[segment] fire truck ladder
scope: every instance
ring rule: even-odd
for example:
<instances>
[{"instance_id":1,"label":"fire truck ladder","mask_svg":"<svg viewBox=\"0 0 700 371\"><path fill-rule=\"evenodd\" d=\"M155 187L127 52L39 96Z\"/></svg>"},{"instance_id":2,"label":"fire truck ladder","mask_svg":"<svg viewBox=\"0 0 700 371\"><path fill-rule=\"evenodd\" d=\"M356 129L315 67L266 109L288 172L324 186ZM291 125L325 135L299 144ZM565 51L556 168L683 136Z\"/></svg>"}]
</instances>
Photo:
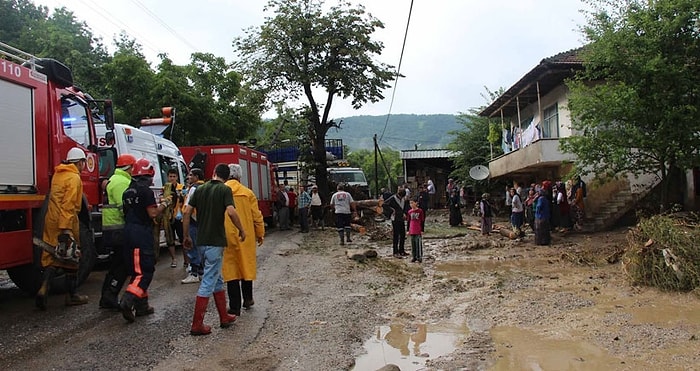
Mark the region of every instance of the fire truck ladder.
<instances>
[{"instance_id":1,"label":"fire truck ladder","mask_svg":"<svg viewBox=\"0 0 700 371\"><path fill-rule=\"evenodd\" d=\"M2 59L6 59L13 60L26 66L36 71L36 65L35 61L40 58L4 43L0 41L0 56L2 56Z\"/></svg>"}]
</instances>

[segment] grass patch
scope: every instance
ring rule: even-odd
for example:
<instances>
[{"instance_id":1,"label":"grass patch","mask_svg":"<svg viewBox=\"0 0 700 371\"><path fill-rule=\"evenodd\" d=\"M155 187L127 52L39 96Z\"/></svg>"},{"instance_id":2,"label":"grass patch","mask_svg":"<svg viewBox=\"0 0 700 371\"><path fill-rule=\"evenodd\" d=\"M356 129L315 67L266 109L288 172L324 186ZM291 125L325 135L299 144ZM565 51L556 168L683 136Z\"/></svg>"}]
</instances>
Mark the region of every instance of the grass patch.
<instances>
[{"instance_id":1,"label":"grass patch","mask_svg":"<svg viewBox=\"0 0 700 371\"><path fill-rule=\"evenodd\" d=\"M470 233L470 230L463 226L451 227L447 224L443 223L426 223L424 234L424 238L448 238L457 236L462 235L466 235Z\"/></svg>"}]
</instances>

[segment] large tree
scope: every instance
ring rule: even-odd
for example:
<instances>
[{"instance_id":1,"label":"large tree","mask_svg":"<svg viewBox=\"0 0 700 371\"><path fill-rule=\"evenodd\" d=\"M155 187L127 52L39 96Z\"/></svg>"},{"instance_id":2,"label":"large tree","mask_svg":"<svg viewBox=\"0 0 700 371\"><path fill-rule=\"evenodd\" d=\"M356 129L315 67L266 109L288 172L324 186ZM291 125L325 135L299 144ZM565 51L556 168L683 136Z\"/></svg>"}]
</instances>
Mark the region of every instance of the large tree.
<instances>
[{"instance_id":1,"label":"large tree","mask_svg":"<svg viewBox=\"0 0 700 371\"><path fill-rule=\"evenodd\" d=\"M672 176L700 164L700 20L700 0L637 0L613 1L591 0L592 10L583 32L589 43L581 53L585 69L568 84L571 91L569 102L573 128L580 134L563 140L561 146L562 150L576 154L576 170L584 174L591 173L600 176L654 173L659 175L663 187L661 206L666 207Z\"/></svg>"},{"instance_id":2,"label":"large tree","mask_svg":"<svg viewBox=\"0 0 700 371\"><path fill-rule=\"evenodd\" d=\"M344 0L324 13L324 3L320 0L270 0L264 10L274 12L274 16L267 17L261 27L246 29L246 36L234 39L233 46L238 51L244 76L255 86L268 93L272 102L296 100L302 96L306 99L309 112L307 116L314 157L314 166L320 191L327 197L325 138L328 129L340 126L328 116L335 97L350 99L356 109L368 102L375 102L384 98L382 92L393 78L393 67L374 60L383 50L383 43L370 39L376 28L383 28L383 23L366 12L362 5L354 6ZM323 97L317 100L317 94Z\"/></svg>"},{"instance_id":3,"label":"large tree","mask_svg":"<svg viewBox=\"0 0 700 371\"><path fill-rule=\"evenodd\" d=\"M105 87L109 96L114 102L114 108L115 120L120 123L138 126L141 118L153 107L154 100L149 98L148 93L153 85L155 75L141 51L141 46L122 32L119 39L115 41L117 48L110 62L104 66L103 71L106 82Z\"/></svg>"},{"instance_id":4,"label":"large tree","mask_svg":"<svg viewBox=\"0 0 700 371\"><path fill-rule=\"evenodd\" d=\"M94 97L99 98L104 95L104 78L101 72L101 68L109 59L108 54L100 39L95 37L85 22L79 21L70 10L64 7L55 9L49 17L49 8L42 6L35 6L32 2L25 0L0 0L0 41L38 57L47 57L57 59L70 67L73 73L75 83Z\"/></svg>"}]
</instances>

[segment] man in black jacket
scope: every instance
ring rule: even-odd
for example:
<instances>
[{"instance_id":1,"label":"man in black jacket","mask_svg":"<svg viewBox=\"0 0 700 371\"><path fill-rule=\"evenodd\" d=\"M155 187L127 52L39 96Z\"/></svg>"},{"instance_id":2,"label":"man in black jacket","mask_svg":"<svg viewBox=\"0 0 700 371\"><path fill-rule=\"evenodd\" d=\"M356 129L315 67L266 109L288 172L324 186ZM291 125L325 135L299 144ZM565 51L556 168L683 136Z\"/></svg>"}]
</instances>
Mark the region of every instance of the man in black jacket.
<instances>
[{"instance_id":1,"label":"man in black jacket","mask_svg":"<svg viewBox=\"0 0 700 371\"><path fill-rule=\"evenodd\" d=\"M384 206L391 209L391 217L393 234L392 243L393 256L397 258L403 258L409 255L409 254L405 252L406 228L406 219L410 208L408 200L405 199L406 194L405 189L399 188L397 193L384 202Z\"/></svg>"}]
</instances>

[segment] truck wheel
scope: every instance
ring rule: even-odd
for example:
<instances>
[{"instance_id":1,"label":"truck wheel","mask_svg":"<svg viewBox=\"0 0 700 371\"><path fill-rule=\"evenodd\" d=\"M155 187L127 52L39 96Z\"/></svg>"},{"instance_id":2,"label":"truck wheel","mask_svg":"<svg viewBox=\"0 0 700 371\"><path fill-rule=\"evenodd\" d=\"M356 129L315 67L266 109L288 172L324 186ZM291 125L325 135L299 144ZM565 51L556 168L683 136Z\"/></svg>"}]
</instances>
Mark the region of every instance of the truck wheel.
<instances>
[{"instance_id":1,"label":"truck wheel","mask_svg":"<svg viewBox=\"0 0 700 371\"><path fill-rule=\"evenodd\" d=\"M9 268L7 271L10 278L15 284L20 289L32 296L37 292L41 284L42 273L40 269L33 264L25 264L25 265Z\"/></svg>"},{"instance_id":2,"label":"truck wheel","mask_svg":"<svg viewBox=\"0 0 700 371\"><path fill-rule=\"evenodd\" d=\"M7 269L8 274L17 287L29 294L33 296L38 290L41 285L43 273L40 262L42 250L40 247L34 246L34 264L28 264ZM79 285L86 280L96 263L97 257L91 230L87 228L84 224L81 224L80 234L81 242L81 258L77 276ZM51 282L51 293L62 293L66 291L65 284L65 275L61 269Z\"/></svg>"},{"instance_id":3,"label":"truck wheel","mask_svg":"<svg viewBox=\"0 0 700 371\"><path fill-rule=\"evenodd\" d=\"M272 228L275 226L274 217L272 216L268 216L270 217L264 217L264 223L266 224L267 228Z\"/></svg>"},{"instance_id":4,"label":"truck wheel","mask_svg":"<svg viewBox=\"0 0 700 371\"><path fill-rule=\"evenodd\" d=\"M80 232L81 250L81 257L77 276L79 285L86 281L89 275L92 271L97 261L97 253L95 245L93 233L85 224L81 224Z\"/></svg>"}]
</instances>

